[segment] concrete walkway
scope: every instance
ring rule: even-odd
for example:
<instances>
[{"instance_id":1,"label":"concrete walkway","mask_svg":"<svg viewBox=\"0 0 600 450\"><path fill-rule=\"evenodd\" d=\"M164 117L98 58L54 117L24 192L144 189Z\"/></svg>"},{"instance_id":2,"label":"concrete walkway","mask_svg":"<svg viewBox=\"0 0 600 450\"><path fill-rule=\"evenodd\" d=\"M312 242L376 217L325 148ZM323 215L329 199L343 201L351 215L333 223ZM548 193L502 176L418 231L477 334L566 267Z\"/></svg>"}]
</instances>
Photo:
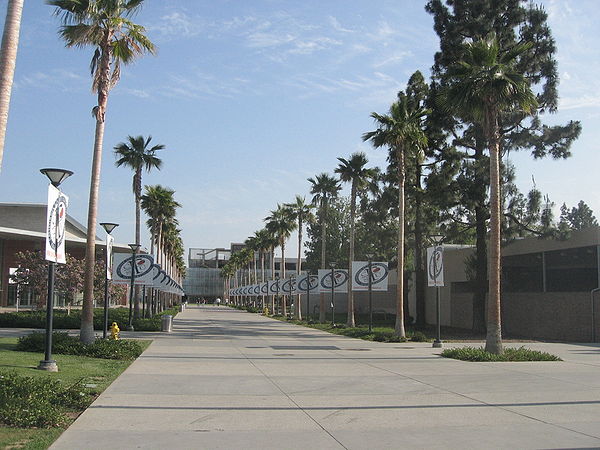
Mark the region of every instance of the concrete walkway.
<instances>
[{"instance_id":1,"label":"concrete walkway","mask_svg":"<svg viewBox=\"0 0 600 450\"><path fill-rule=\"evenodd\" d=\"M161 335L50 448L55 449L113 448L198 449L311 449L471 448L600 448L600 345L539 344L527 345L560 355L565 362L513 363L468 363L438 357L439 350L426 343L383 344L345 338L272 320L258 315L225 308L192 306L177 316L173 333Z\"/></svg>"}]
</instances>

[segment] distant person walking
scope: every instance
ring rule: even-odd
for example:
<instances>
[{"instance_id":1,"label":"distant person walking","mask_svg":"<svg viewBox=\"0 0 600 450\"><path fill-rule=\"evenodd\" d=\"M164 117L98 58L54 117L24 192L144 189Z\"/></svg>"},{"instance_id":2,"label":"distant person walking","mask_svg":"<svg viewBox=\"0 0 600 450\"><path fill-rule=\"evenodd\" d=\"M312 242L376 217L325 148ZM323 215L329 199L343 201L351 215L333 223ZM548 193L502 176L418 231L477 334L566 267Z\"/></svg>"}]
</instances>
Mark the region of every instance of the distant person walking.
<instances>
[{"instance_id":1,"label":"distant person walking","mask_svg":"<svg viewBox=\"0 0 600 450\"><path fill-rule=\"evenodd\" d=\"M215 304L218 306L220 306L221 300L218 296L215 301Z\"/></svg>"}]
</instances>

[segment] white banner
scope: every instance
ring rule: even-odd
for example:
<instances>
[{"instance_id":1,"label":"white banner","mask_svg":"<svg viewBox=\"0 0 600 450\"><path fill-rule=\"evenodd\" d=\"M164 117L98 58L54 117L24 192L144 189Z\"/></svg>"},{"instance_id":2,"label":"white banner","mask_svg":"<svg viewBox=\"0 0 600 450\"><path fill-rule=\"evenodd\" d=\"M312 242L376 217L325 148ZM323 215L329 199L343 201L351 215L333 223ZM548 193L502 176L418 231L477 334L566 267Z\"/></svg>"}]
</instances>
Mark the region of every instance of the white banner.
<instances>
[{"instance_id":1,"label":"white banner","mask_svg":"<svg viewBox=\"0 0 600 450\"><path fill-rule=\"evenodd\" d=\"M429 247L427 250L427 264L428 286L444 286L444 276L443 253L443 246L437 246L435 247Z\"/></svg>"},{"instance_id":2,"label":"white banner","mask_svg":"<svg viewBox=\"0 0 600 450\"><path fill-rule=\"evenodd\" d=\"M261 295L266 295L269 293L268 286L268 282L264 282L260 284L260 291Z\"/></svg>"},{"instance_id":3,"label":"white banner","mask_svg":"<svg viewBox=\"0 0 600 450\"><path fill-rule=\"evenodd\" d=\"M344 269L334 269L334 281L333 285L335 293L348 293L348 280L349 278L348 271ZM332 269L318 269L319 283L319 292L330 293L332 289Z\"/></svg>"},{"instance_id":4,"label":"white banner","mask_svg":"<svg viewBox=\"0 0 600 450\"><path fill-rule=\"evenodd\" d=\"M268 281L268 293L272 295L276 295L281 293L281 288L280 290L279 285L281 280L272 280Z\"/></svg>"},{"instance_id":5,"label":"white banner","mask_svg":"<svg viewBox=\"0 0 600 450\"><path fill-rule=\"evenodd\" d=\"M295 294L307 294L307 292L311 294L314 293L319 293L319 279L318 275L310 275L310 279L306 272L297 276L297 280Z\"/></svg>"},{"instance_id":6,"label":"white banner","mask_svg":"<svg viewBox=\"0 0 600 450\"><path fill-rule=\"evenodd\" d=\"M52 262L66 264L65 247L65 228L67 213L68 197L62 193L56 188L51 183L48 187L47 220L46 221L46 244L45 259Z\"/></svg>"},{"instance_id":7,"label":"white banner","mask_svg":"<svg viewBox=\"0 0 600 450\"><path fill-rule=\"evenodd\" d=\"M369 291L369 265L368 261L352 261L352 291ZM388 277L389 271L387 262L371 262L371 291L388 291Z\"/></svg>"},{"instance_id":8,"label":"white banner","mask_svg":"<svg viewBox=\"0 0 600 450\"><path fill-rule=\"evenodd\" d=\"M113 250L114 238L111 234L107 234L106 245L106 277L108 280L112 280L113 264Z\"/></svg>"},{"instance_id":9,"label":"white banner","mask_svg":"<svg viewBox=\"0 0 600 450\"><path fill-rule=\"evenodd\" d=\"M134 273L134 284L139 285L143 285L154 286L154 263L151 255L141 254L136 254ZM113 282L119 284L126 284L131 282L132 270L132 255L125 253L118 253L114 255L114 263L115 269L113 275ZM166 287L167 281L165 278L159 279L161 285Z\"/></svg>"},{"instance_id":10,"label":"white banner","mask_svg":"<svg viewBox=\"0 0 600 450\"><path fill-rule=\"evenodd\" d=\"M287 295L293 293L293 288L295 284L295 279L293 278L289 278L291 279L284 279L280 280L280 293Z\"/></svg>"}]
</instances>

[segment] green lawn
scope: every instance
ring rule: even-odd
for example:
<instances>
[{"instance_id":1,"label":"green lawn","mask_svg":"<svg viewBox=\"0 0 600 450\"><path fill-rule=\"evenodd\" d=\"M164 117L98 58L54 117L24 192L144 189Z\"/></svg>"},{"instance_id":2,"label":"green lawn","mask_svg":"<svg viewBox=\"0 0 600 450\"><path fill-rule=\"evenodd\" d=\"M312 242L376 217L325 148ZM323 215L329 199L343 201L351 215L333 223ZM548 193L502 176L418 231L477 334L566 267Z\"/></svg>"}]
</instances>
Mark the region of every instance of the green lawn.
<instances>
[{"instance_id":1,"label":"green lawn","mask_svg":"<svg viewBox=\"0 0 600 450\"><path fill-rule=\"evenodd\" d=\"M25 352L18 352L14 350L17 340L16 338L0 338L0 371L13 371L20 375L35 377L44 377L55 380L59 380L67 385L83 380L89 389L97 395L105 389L130 365L132 361L109 360L67 355L53 355L59 368L59 372L53 373L42 371L36 369L39 361L43 359L44 354ZM55 428L43 430L36 429L11 428L0 425L0 448L31 449L44 449L49 447L65 428ZM145 349L152 341L139 341Z\"/></svg>"}]
</instances>

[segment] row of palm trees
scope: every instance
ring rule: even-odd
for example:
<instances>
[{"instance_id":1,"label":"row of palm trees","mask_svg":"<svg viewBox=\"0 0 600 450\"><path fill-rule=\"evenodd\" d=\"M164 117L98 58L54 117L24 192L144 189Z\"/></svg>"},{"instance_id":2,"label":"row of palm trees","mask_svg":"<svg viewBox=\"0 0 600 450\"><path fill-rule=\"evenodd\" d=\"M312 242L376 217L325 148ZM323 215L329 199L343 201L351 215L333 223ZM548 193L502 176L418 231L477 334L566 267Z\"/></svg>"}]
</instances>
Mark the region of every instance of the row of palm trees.
<instances>
[{"instance_id":1,"label":"row of palm trees","mask_svg":"<svg viewBox=\"0 0 600 450\"><path fill-rule=\"evenodd\" d=\"M488 145L490 156L490 213L489 290L486 350L497 354L502 353L500 306L500 170L499 166L500 140L500 118L503 113L527 115L535 110L537 103L529 82L517 67L518 58L531 44L519 44L503 54L495 37L490 36L464 46L463 59L450 71L447 83L441 90L434 107L459 120L469 121L480 125ZM349 262L354 261L354 227L357 193L366 187L368 180L377 173L377 169L367 168L366 154L358 152L351 155L349 159L338 158L339 164L335 170L339 180L325 173L309 179L313 201L306 213L298 214L303 197L296 196L296 204L279 205L266 219L266 227L256 234L266 233L266 240L254 239L247 241L248 251L230 261L225 274L229 279L254 260L254 252L273 252L276 247L282 248L281 276L285 278L285 243L294 229L298 228L300 252L303 225L313 219L311 208L318 208L321 222L321 267L327 267L325 258L327 214L329 201L339 193L341 181L350 184ZM404 269L405 185L407 166L422 164L427 143L424 120L432 111L424 108L401 91L387 114L372 113L377 129L362 135L362 140L371 142L374 147L387 149L390 168L395 169L395 179L398 189L397 289L395 333L405 338L404 312ZM348 315L347 326L355 326L353 296L351 290L348 294ZM319 320L324 321L325 308L322 295ZM294 315L300 319L299 300ZM286 314L285 296L282 305L282 313ZM296 271L300 272L300 254Z\"/></svg>"}]
</instances>

